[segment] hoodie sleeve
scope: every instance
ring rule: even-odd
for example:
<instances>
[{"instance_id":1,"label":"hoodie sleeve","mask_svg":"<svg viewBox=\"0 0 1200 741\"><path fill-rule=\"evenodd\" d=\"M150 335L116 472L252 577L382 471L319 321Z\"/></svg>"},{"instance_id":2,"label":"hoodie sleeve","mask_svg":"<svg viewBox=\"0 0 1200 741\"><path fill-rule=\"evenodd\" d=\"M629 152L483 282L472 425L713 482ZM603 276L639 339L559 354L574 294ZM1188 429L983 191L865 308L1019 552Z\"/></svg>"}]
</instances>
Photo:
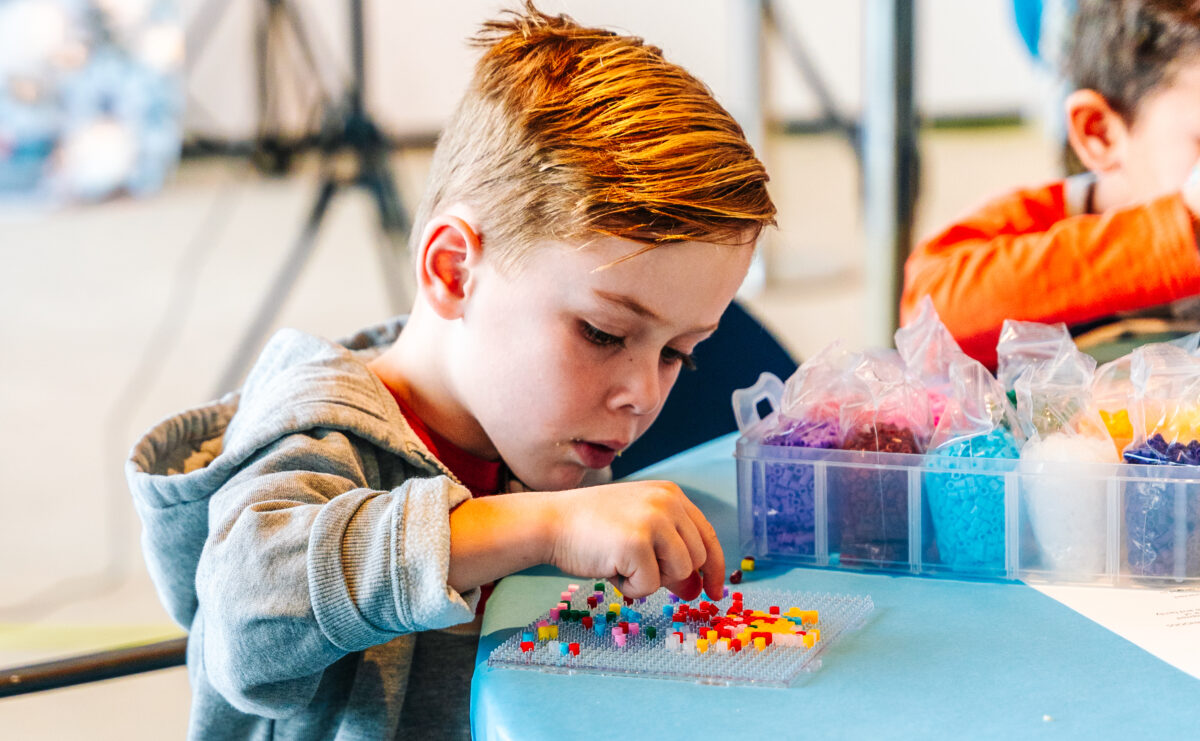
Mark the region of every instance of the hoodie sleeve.
<instances>
[{"instance_id":1,"label":"hoodie sleeve","mask_svg":"<svg viewBox=\"0 0 1200 741\"><path fill-rule=\"evenodd\" d=\"M201 658L214 686L240 711L280 718L304 708L316 690L325 668L346 654L388 641L405 633L446 627L473 619L478 590L461 595L447 585L449 558L449 511L470 496L466 489L444 476L412 478L391 491L373 490L366 482L378 479L380 462L371 448L338 431L318 431L287 436L259 453L210 499L210 531L197 572L197 593L205 624Z\"/></svg>"}]
</instances>

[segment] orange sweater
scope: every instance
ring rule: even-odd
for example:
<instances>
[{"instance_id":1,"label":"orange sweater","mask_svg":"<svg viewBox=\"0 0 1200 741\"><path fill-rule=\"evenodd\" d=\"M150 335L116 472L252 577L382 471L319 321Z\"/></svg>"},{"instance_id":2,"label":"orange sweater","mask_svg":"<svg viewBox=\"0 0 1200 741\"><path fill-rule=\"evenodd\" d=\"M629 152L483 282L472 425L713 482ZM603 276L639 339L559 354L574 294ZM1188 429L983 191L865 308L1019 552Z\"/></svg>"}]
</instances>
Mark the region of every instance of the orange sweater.
<instances>
[{"instance_id":1,"label":"orange sweater","mask_svg":"<svg viewBox=\"0 0 1200 741\"><path fill-rule=\"evenodd\" d=\"M997 360L995 347L1004 318L1071 325L1122 312L1141 310L1200 294L1200 259L1191 216L1179 194L1167 195L1143 204L1098 214L1070 214L1064 181L1043 187L1024 190L996 199L917 247L906 262L904 288L900 310L902 325L915 315L919 299L929 294L941 318L966 353L993 369Z\"/></svg>"}]
</instances>

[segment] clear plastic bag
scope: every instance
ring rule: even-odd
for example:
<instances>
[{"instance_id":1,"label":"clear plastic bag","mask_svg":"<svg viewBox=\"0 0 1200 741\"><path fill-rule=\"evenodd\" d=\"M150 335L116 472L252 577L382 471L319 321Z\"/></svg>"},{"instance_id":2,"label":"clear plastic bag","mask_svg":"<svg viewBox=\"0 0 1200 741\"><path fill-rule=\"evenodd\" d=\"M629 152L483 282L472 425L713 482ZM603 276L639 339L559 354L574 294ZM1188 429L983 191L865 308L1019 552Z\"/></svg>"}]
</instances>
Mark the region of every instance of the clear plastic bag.
<instances>
[{"instance_id":1,"label":"clear plastic bag","mask_svg":"<svg viewBox=\"0 0 1200 741\"><path fill-rule=\"evenodd\" d=\"M1094 421L1098 415L1114 444L1119 455L1132 441L1133 433L1130 410L1133 403L1134 389L1131 377L1132 355L1127 355L1102 365L1097 369L1092 386L1092 402L1097 415L1085 417L1084 424L1089 420Z\"/></svg>"},{"instance_id":2,"label":"clear plastic bag","mask_svg":"<svg viewBox=\"0 0 1200 741\"><path fill-rule=\"evenodd\" d=\"M890 453L922 453L933 429L925 389L909 375L903 361L895 351L867 351L851 374L864 395L842 406L840 411L841 449ZM831 489L840 507L839 559L842 565L865 563L878 565L909 560L909 517L914 516L928 520L927 510L920 513L909 513L906 474L902 471L863 466L842 468L832 480ZM933 540L927 536L921 546L926 548Z\"/></svg>"},{"instance_id":3,"label":"clear plastic bag","mask_svg":"<svg viewBox=\"0 0 1200 741\"><path fill-rule=\"evenodd\" d=\"M1094 359L1078 351L1067 337L1053 358L1030 363L1015 381L1018 419L1028 438L1020 453L1021 493L1043 569L1069 573L1102 573L1106 570L1107 478L1089 463L1118 463L1116 449L1090 398L1096 368Z\"/></svg>"},{"instance_id":4,"label":"clear plastic bag","mask_svg":"<svg viewBox=\"0 0 1200 741\"><path fill-rule=\"evenodd\" d=\"M1176 466L1200 466L1200 361L1177 343L1163 343L1141 346L1131 354L1130 373L1134 394L1132 413L1134 440L1124 449L1123 458L1127 463ZM1189 484L1162 479L1146 473L1147 482L1127 482L1124 494L1124 513L1128 566L1135 576L1168 577L1200 576L1200 497L1192 496Z\"/></svg>"},{"instance_id":5,"label":"clear plastic bag","mask_svg":"<svg viewBox=\"0 0 1200 741\"><path fill-rule=\"evenodd\" d=\"M1065 323L1047 324L1009 320L1004 320L997 345L998 363L996 377L1009 395L1010 401L1016 406L1015 383L1020 374L1032 365L1054 359L1065 346L1075 347Z\"/></svg>"},{"instance_id":6,"label":"clear plastic bag","mask_svg":"<svg viewBox=\"0 0 1200 741\"><path fill-rule=\"evenodd\" d=\"M1002 572L1005 565L1005 472L1016 467L1023 436L1016 420L1016 413L1003 388L981 363L964 356L952 362L948 370L950 393L944 414L936 428L929 447L927 471L924 475L925 489L935 531L938 554L941 562L955 568ZM967 459L1011 459L1012 466L1000 466L985 473L961 473L973 466Z\"/></svg>"},{"instance_id":7,"label":"clear plastic bag","mask_svg":"<svg viewBox=\"0 0 1200 741\"><path fill-rule=\"evenodd\" d=\"M859 354L847 351L840 342L836 342L801 365L784 385L778 411L753 428L748 436L766 445L789 447L836 448L840 446L839 408L845 401L863 394L852 373L860 358ZM768 553L799 556L812 555L815 551L815 507L814 494L815 472L811 464L791 462L766 464L762 481L756 481L752 499L754 520L762 526L756 537L764 538Z\"/></svg>"},{"instance_id":8,"label":"clear plastic bag","mask_svg":"<svg viewBox=\"0 0 1200 741\"><path fill-rule=\"evenodd\" d=\"M894 336L895 346L909 371L926 390L929 400L930 415L934 426L938 424L953 391L950 370L952 364L966 357L952 335L940 319L930 298L926 295L919 304L917 316L907 325L897 330Z\"/></svg>"}]
</instances>

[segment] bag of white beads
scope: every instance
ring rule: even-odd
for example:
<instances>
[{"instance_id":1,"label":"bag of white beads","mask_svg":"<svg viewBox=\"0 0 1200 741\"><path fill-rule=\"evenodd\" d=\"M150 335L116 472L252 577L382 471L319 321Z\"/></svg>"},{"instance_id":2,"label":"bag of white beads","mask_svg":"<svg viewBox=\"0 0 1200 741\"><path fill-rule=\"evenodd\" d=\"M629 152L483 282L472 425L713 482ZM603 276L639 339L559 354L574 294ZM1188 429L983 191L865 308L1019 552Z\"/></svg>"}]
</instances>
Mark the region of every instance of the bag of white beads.
<instances>
[{"instance_id":1,"label":"bag of white beads","mask_svg":"<svg viewBox=\"0 0 1200 741\"><path fill-rule=\"evenodd\" d=\"M1089 398L1096 365L1094 359L1079 352L1069 338L1062 341L1055 358L1031 363L1015 381L1018 419L1028 438L1020 454L1020 482L1023 505L1035 542L1041 569L1065 577L1084 578L1105 573L1107 557L1108 478L1113 469L1095 464L1120 462L1114 444Z\"/></svg>"}]
</instances>

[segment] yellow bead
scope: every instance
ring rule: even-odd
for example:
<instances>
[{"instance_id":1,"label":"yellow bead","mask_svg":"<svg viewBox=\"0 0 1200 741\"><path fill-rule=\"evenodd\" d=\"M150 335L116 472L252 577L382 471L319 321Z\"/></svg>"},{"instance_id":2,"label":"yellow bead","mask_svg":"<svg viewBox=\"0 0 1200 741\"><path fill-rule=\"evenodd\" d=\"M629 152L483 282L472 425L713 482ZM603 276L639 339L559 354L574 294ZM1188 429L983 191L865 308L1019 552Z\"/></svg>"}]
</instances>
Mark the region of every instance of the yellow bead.
<instances>
[{"instance_id":1,"label":"yellow bead","mask_svg":"<svg viewBox=\"0 0 1200 741\"><path fill-rule=\"evenodd\" d=\"M758 651L763 651L766 647L766 639L762 637L758 637L753 640L754 645Z\"/></svg>"},{"instance_id":2,"label":"yellow bead","mask_svg":"<svg viewBox=\"0 0 1200 741\"><path fill-rule=\"evenodd\" d=\"M706 652L710 643L705 639L698 639L696 642L696 646L697 652L702 654Z\"/></svg>"}]
</instances>

